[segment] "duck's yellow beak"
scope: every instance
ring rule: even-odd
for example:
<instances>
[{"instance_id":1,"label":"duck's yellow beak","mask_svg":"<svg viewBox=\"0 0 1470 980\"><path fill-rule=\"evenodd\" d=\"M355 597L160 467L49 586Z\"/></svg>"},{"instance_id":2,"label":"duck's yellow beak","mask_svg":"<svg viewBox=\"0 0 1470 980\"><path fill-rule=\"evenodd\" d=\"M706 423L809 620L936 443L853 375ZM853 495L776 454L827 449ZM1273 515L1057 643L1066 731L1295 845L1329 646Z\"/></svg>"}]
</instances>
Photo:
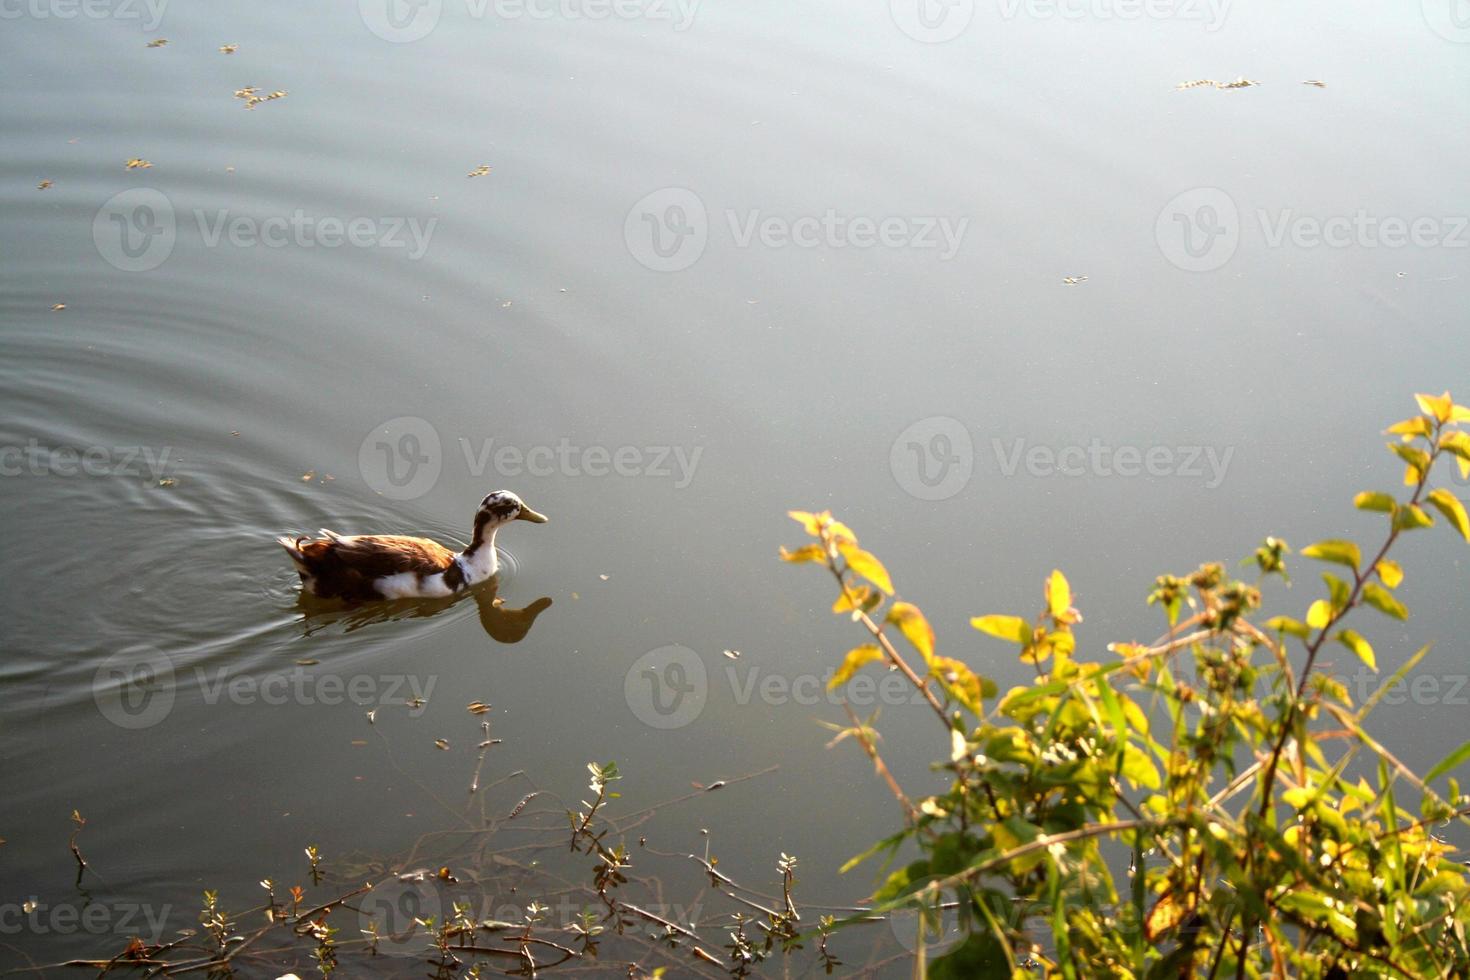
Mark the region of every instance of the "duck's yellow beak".
<instances>
[{"instance_id":1,"label":"duck's yellow beak","mask_svg":"<svg viewBox=\"0 0 1470 980\"><path fill-rule=\"evenodd\" d=\"M549 518L542 514L533 510L522 503L522 509L515 519L529 521L535 523L544 523L548 522Z\"/></svg>"}]
</instances>

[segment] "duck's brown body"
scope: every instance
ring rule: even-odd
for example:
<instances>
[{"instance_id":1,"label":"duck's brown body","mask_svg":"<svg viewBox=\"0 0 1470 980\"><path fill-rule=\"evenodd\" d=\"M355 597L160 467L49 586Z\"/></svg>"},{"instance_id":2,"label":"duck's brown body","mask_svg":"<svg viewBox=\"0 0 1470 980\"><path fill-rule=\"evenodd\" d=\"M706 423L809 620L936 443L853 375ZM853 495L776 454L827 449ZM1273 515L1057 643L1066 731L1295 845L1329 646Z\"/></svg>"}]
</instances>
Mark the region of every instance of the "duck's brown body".
<instances>
[{"instance_id":1,"label":"duck's brown body","mask_svg":"<svg viewBox=\"0 0 1470 980\"><path fill-rule=\"evenodd\" d=\"M410 536L372 535L345 537L325 532L329 536L313 539L280 539L297 564L304 588L317 596L350 600L380 599L404 594L406 584L418 595L452 594L466 587L466 577L455 552L432 540ZM391 583L389 589L382 588L383 583Z\"/></svg>"},{"instance_id":2,"label":"duck's brown body","mask_svg":"<svg viewBox=\"0 0 1470 980\"><path fill-rule=\"evenodd\" d=\"M296 565L304 590L321 597L353 601L389 598L430 598L456 595L469 587L491 579L499 569L494 537L498 528L517 519L543 524L548 519L527 507L514 493L498 490L485 497L476 513L472 542L459 554L430 539L396 535L364 535L344 536L324 529L319 538L283 537L277 539Z\"/></svg>"}]
</instances>

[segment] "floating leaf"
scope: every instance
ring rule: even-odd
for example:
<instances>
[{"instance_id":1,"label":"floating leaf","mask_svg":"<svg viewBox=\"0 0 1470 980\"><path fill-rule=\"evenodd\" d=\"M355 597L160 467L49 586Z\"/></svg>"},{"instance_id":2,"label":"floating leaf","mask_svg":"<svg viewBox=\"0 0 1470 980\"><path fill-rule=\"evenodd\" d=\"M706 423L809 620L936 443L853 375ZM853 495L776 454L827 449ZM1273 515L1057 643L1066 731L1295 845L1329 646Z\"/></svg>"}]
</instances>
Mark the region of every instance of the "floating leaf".
<instances>
[{"instance_id":1,"label":"floating leaf","mask_svg":"<svg viewBox=\"0 0 1470 980\"><path fill-rule=\"evenodd\" d=\"M169 44L168 38L158 38L147 43L146 48L160 48Z\"/></svg>"},{"instance_id":2,"label":"floating leaf","mask_svg":"<svg viewBox=\"0 0 1470 980\"><path fill-rule=\"evenodd\" d=\"M1377 671L1375 654L1371 644L1358 633L1350 629L1345 629L1338 633L1336 638L1344 645L1348 647L1366 665L1372 670Z\"/></svg>"},{"instance_id":3,"label":"floating leaf","mask_svg":"<svg viewBox=\"0 0 1470 980\"><path fill-rule=\"evenodd\" d=\"M480 715L488 712L492 710L492 706L477 700L467 704L467 710L474 715Z\"/></svg>"},{"instance_id":4,"label":"floating leaf","mask_svg":"<svg viewBox=\"0 0 1470 980\"><path fill-rule=\"evenodd\" d=\"M1033 634L1031 625L1019 617L995 614L970 619L972 627L980 631L1004 640L1024 645L1030 644Z\"/></svg>"},{"instance_id":5,"label":"floating leaf","mask_svg":"<svg viewBox=\"0 0 1470 980\"><path fill-rule=\"evenodd\" d=\"M53 181L49 179L43 179L38 183L37 188L40 190L45 190L53 186Z\"/></svg>"},{"instance_id":6,"label":"floating leaf","mask_svg":"<svg viewBox=\"0 0 1470 980\"><path fill-rule=\"evenodd\" d=\"M238 49L238 44L223 44L219 48L220 52L227 55L235 53Z\"/></svg>"},{"instance_id":7,"label":"floating leaf","mask_svg":"<svg viewBox=\"0 0 1470 980\"><path fill-rule=\"evenodd\" d=\"M1397 504L1394 497L1388 493L1365 491L1356 495L1353 501L1356 508L1369 511L1391 513Z\"/></svg>"},{"instance_id":8,"label":"floating leaf","mask_svg":"<svg viewBox=\"0 0 1470 980\"><path fill-rule=\"evenodd\" d=\"M133 158L126 162L126 169L145 169L150 168L154 165L151 162L141 158Z\"/></svg>"},{"instance_id":9,"label":"floating leaf","mask_svg":"<svg viewBox=\"0 0 1470 980\"><path fill-rule=\"evenodd\" d=\"M1470 542L1470 519L1463 504L1450 490L1441 487L1431 491L1428 496L1428 503L1435 508L1451 523L1467 542Z\"/></svg>"},{"instance_id":10,"label":"floating leaf","mask_svg":"<svg viewBox=\"0 0 1470 980\"><path fill-rule=\"evenodd\" d=\"M907 602L895 602L888 612L886 621L897 626L906 639L918 650L927 662L933 659L935 639L932 628L918 607Z\"/></svg>"},{"instance_id":11,"label":"floating leaf","mask_svg":"<svg viewBox=\"0 0 1470 980\"><path fill-rule=\"evenodd\" d=\"M487 175L491 173L491 168L487 165L480 165L473 170L467 173L467 177L478 177Z\"/></svg>"},{"instance_id":12,"label":"floating leaf","mask_svg":"<svg viewBox=\"0 0 1470 980\"><path fill-rule=\"evenodd\" d=\"M1346 565L1356 570L1361 561L1359 546L1352 541L1332 539L1318 542L1301 549L1300 554L1305 557Z\"/></svg>"},{"instance_id":13,"label":"floating leaf","mask_svg":"<svg viewBox=\"0 0 1470 980\"><path fill-rule=\"evenodd\" d=\"M1363 586L1363 598L1367 603L1385 614L1397 619L1404 620L1408 619L1408 612L1405 606L1387 590L1376 583L1370 582Z\"/></svg>"},{"instance_id":14,"label":"floating leaf","mask_svg":"<svg viewBox=\"0 0 1470 980\"><path fill-rule=\"evenodd\" d=\"M62 303L56 303L51 307L51 311L55 312L62 311L66 309L66 304Z\"/></svg>"},{"instance_id":15,"label":"floating leaf","mask_svg":"<svg viewBox=\"0 0 1470 980\"><path fill-rule=\"evenodd\" d=\"M434 743L437 748L447 751L450 747L449 741L442 739L436 739Z\"/></svg>"},{"instance_id":16,"label":"floating leaf","mask_svg":"<svg viewBox=\"0 0 1470 980\"><path fill-rule=\"evenodd\" d=\"M834 689L849 681L857 671L867 664L884 658L882 652L876 645L864 644L849 651L846 655L842 664L827 684L828 689Z\"/></svg>"}]
</instances>

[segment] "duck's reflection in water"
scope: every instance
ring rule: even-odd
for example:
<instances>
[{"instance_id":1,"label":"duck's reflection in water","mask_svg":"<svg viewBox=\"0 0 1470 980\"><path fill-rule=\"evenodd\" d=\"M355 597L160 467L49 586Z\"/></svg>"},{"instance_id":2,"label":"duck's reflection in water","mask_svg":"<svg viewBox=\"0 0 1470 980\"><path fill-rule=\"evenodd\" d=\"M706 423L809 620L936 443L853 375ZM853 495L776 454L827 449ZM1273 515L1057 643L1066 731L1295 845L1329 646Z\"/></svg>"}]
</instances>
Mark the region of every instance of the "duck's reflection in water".
<instances>
[{"instance_id":1,"label":"duck's reflection in water","mask_svg":"<svg viewBox=\"0 0 1470 980\"><path fill-rule=\"evenodd\" d=\"M441 598L385 600L358 604L345 604L338 600L323 599L304 592L298 597L297 608L302 614L303 633L308 636L326 629L338 629L345 633L383 622L438 615L466 600L475 602L481 626L492 639L503 644L513 644L522 641L540 614L553 604L551 597L542 597L522 608L508 608L498 594L499 580L497 576L460 594Z\"/></svg>"}]
</instances>

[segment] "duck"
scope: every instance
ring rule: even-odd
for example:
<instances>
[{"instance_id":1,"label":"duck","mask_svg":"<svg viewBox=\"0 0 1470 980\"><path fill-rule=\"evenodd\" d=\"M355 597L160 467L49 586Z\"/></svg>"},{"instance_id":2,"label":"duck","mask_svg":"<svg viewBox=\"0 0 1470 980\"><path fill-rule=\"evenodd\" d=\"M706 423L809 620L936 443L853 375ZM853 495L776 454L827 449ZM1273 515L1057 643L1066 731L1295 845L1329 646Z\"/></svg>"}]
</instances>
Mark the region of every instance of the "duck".
<instances>
[{"instance_id":1,"label":"duck","mask_svg":"<svg viewBox=\"0 0 1470 980\"><path fill-rule=\"evenodd\" d=\"M436 598L456 595L493 578L500 568L494 540L500 527L517 520L544 524L550 519L527 506L513 491L496 490L484 497L475 513L472 540L458 553L431 539L400 535L343 535L322 528L317 538L283 536L276 539L288 554L300 577L303 591L319 597L354 601L413 598Z\"/></svg>"}]
</instances>

